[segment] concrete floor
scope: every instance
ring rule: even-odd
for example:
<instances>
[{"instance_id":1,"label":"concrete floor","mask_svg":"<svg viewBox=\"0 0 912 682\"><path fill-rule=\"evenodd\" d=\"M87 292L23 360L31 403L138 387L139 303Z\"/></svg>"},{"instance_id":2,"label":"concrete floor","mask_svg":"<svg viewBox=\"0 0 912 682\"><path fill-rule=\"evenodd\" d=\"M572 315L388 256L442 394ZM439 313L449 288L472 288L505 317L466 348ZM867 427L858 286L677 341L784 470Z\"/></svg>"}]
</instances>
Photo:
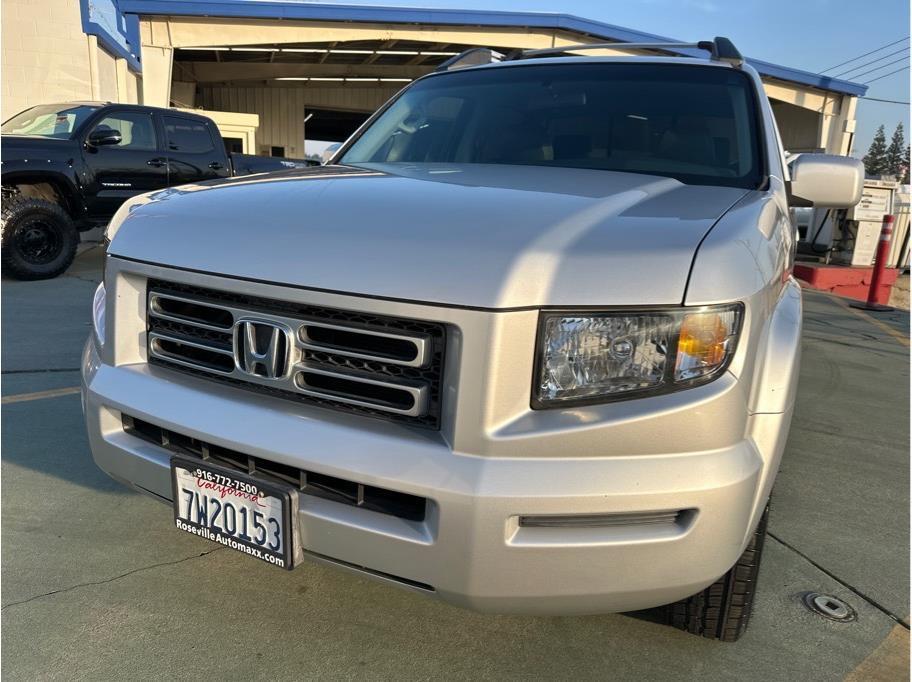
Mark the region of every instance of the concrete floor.
<instances>
[{"instance_id":1,"label":"concrete floor","mask_svg":"<svg viewBox=\"0 0 912 682\"><path fill-rule=\"evenodd\" d=\"M286 573L173 529L169 508L119 487L95 468L90 457L76 393L32 394L77 386L80 347L89 330L89 304L99 273L99 250L84 252L66 276L48 282L2 282L2 673L10 679L144 679L201 676L218 679L380 679L657 678L837 680L909 679L909 382L908 313L881 314L876 320L829 296L808 291L801 388L792 434L775 493L755 616L747 635L734 645L707 641L625 615L546 618L478 615L314 564ZM858 621L848 624L831 623L803 609L795 596L811 589L845 598L858 612Z\"/></svg>"}]
</instances>

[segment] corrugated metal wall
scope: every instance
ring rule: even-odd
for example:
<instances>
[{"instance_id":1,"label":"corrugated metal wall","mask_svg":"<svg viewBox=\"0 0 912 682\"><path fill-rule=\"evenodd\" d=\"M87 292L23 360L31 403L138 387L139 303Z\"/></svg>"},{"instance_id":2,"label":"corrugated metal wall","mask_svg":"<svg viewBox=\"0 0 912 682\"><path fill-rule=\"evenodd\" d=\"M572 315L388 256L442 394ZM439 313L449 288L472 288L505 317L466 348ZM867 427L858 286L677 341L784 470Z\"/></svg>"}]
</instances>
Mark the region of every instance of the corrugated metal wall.
<instances>
[{"instance_id":1,"label":"corrugated metal wall","mask_svg":"<svg viewBox=\"0 0 912 682\"><path fill-rule=\"evenodd\" d=\"M366 112L372 112L398 91L397 87L361 86L344 86L316 87L308 85L299 88L285 87L226 87L202 86L195 104L205 109L259 114L260 126L257 132L257 145L260 150L274 146L284 147L286 156L297 158L304 157L305 121L307 107L338 109Z\"/></svg>"}]
</instances>

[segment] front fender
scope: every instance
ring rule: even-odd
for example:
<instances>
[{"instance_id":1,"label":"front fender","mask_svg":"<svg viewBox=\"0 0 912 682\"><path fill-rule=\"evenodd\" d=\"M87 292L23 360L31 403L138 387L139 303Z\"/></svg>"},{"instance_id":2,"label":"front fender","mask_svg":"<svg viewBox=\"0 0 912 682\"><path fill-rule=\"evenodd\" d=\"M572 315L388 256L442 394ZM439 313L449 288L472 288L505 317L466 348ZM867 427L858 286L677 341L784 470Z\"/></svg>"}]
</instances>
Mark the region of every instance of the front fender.
<instances>
[{"instance_id":1,"label":"front fender","mask_svg":"<svg viewBox=\"0 0 912 682\"><path fill-rule=\"evenodd\" d=\"M781 414L791 409L794 404L800 367L802 324L802 295L800 287L794 278L789 278L782 291L768 323L762 344L758 349L758 359L748 408L751 413Z\"/></svg>"},{"instance_id":2,"label":"front fender","mask_svg":"<svg viewBox=\"0 0 912 682\"><path fill-rule=\"evenodd\" d=\"M53 186L67 204L67 207L74 218L79 218L85 213L86 208L75 169L67 164L50 160L42 162L38 160L15 160L13 161L4 161L2 165L2 186L6 187L29 184L47 183Z\"/></svg>"},{"instance_id":3,"label":"front fender","mask_svg":"<svg viewBox=\"0 0 912 682\"><path fill-rule=\"evenodd\" d=\"M755 496L753 514L744 541L745 545L749 540L752 530L760 520L772 490L787 443L795 402L800 367L802 326L802 292L796 280L789 278L781 292L757 350L757 358L749 404L748 434L764 464Z\"/></svg>"}]
</instances>

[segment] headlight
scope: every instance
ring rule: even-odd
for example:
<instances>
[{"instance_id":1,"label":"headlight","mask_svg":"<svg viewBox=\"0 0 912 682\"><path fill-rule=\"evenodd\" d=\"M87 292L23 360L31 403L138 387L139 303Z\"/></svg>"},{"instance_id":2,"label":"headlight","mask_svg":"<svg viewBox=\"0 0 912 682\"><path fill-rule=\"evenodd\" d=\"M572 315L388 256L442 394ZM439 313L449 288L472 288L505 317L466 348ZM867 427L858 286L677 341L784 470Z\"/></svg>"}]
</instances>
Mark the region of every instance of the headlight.
<instances>
[{"instance_id":1,"label":"headlight","mask_svg":"<svg viewBox=\"0 0 912 682\"><path fill-rule=\"evenodd\" d=\"M99 350L103 347L105 339L105 322L106 292L103 280L97 288L95 292L92 307L92 312L93 330L96 343Z\"/></svg>"},{"instance_id":2,"label":"headlight","mask_svg":"<svg viewBox=\"0 0 912 682\"><path fill-rule=\"evenodd\" d=\"M540 344L532 406L536 408L556 407L571 404L603 402L671 391L710 381L725 370L734 352L741 324L742 305L733 305L634 312L614 312L594 314L546 313L541 317Z\"/></svg>"}]
</instances>

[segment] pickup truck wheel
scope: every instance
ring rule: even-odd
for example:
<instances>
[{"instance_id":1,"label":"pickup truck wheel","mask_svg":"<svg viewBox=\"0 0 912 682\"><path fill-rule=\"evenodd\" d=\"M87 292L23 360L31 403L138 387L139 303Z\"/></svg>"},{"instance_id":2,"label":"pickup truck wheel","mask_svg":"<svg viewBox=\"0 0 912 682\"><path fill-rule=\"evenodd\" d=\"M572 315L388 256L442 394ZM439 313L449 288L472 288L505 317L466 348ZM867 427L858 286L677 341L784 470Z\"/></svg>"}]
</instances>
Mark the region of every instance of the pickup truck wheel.
<instances>
[{"instance_id":1,"label":"pickup truck wheel","mask_svg":"<svg viewBox=\"0 0 912 682\"><path fill-rule=\"evenodd\" d=\"M23 280L49 279L58 276L67 269L74 259L79 238L74 222L61 206L46 200L18 195L14 195L5 201L0 218L0 233L2 237L2 263L3 271Z\"/></svg>"},{"instance_id":2,"label":"pickup truck wheel","mask_svg":"<svg viewBox=\"0 0 912 682\"><path fill-rule=\"evenodd\" d=\"M690 633L727 642L736 642L747 628L754 600L762 550L766 533L769 510L768 504L748 545L737 562L726 574L700 593L666 607L668 624Z\"/></svg>"}]
</instances>

